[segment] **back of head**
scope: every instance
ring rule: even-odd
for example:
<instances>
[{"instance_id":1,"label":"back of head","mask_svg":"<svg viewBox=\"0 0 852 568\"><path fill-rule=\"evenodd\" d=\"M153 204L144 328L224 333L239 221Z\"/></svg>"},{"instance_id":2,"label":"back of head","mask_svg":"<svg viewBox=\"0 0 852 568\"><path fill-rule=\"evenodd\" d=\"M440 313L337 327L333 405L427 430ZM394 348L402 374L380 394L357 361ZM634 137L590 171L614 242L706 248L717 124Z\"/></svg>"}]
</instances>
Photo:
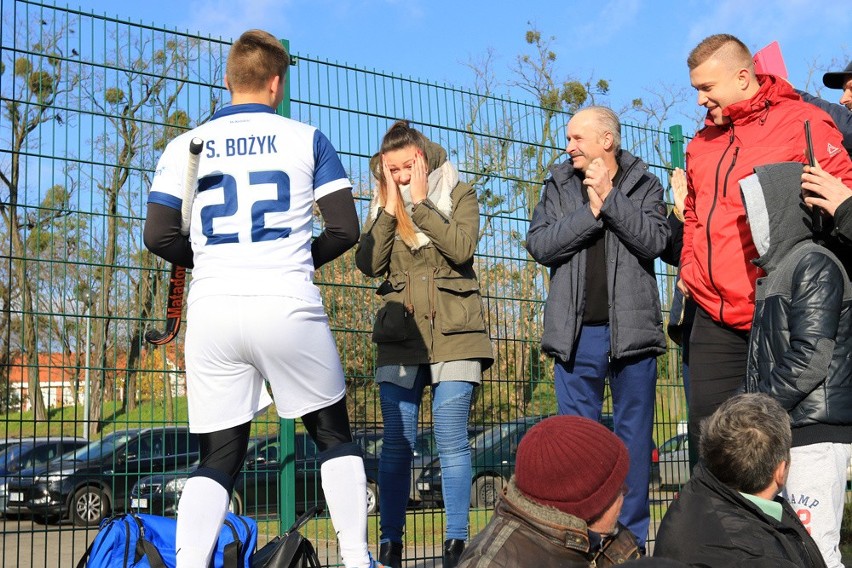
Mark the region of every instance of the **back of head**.
<instances>
[{"instance_id":1,"label":"back of head","mask_svg":"<svg viewBox=\"0 0 852 568\"><path fill-rule=\"evenodd\" d=\"M701 425L700 456L708 470L721 481L734 490L745 493L756 494L765 489L772 483L775 470L782 461L789 461L792 438L789 415L780 404L768 395L760 393L737 395L727 400Z\"/></svg>"},{"instance_id":2,"label":"back of head","mask_svg":"<svg viewBox=\"0 0 852 568\"><path fill-rule=\"evenodd\" d=\"M517 453L515 471L515 484L519 491L534 502L552 507L588 522L597 519L613 504L620 493L627 475L629 464L627 449L619 438L603 425L595 421L575 416L555 416L546 419L531 428L520 442Z\"/></svg>"},{"instance_id":3,"label":"back of head","mask_svg":"<svg viewBox=\"0 0 852 568\"><path fill-rule=\"evenodd\" d=\"M277 76L283 79L289 66L289 55L279 40L269 33L262 30L255 29L246 31L232 45L227 59L226 72L230 91L246 93L256 92L264 89L269 80Z\"/></svg>"},{"instance_id":4,"label":"back of head","mask_svg":"<svg viewBox=\"0 0 852 568\"><path fill-rule=\"evenodd\" d=\"M749 69L753 76L754 70L752 56L746 45L735 36L728 34L714 34L701 41L690 53L687 60L688 67L690 71L712 58L720 60L733 70L744 68Z\"/></svg>"}]
</instances>

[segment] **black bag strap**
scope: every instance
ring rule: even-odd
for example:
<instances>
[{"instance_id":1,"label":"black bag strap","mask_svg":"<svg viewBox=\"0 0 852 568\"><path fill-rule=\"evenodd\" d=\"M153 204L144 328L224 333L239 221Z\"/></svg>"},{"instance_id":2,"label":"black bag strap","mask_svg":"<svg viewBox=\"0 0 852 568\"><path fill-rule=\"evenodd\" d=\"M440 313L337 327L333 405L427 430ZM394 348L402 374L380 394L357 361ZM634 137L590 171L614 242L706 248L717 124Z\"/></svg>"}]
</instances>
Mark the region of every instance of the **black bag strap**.
<instances>
[{"instance_id":1,"label":"black bag strap","mask_svg":"<svg viewBox=\"0 0 852 568\"><path fill-rule=\"evenodd\" d=\"M88 547L83 555L77 563L76 568L85 568L87 562L90 555L95 542L95 540L93 540Z\"/></svg>"},{"instance_id":2,"label":"black bag strap","mask_svg":"<svg viewBox=\"0 0 852 568\"><path fill-rule=\"evenodd\" d=\"M146 555L151 568L168 568L165 563L159 551L154 544L146 539L144 525L141 519L135 515L131 514L126 516L135 520L139 529L139 536L136 543L134 563L138 563Z\"/></svg>"},{"instance_id":3,"label":"black bag strap","mask_svg":"<svg viewBox=\"0 0 852 568\"><path fill-rule=\"evenodd\" d=\"M134 515L119 515L110 520L107 524L121 520L127 523L127 518L132 518L136 523L139 529L139 537L137 540L134 555L134 562L138 563L143 556L147 556L150 564L151 568L168 568L163 560L159 550L149 541L145 538L144 531L144 526L141 520ZM83 555L77 563L76 568L85 568L97 538L95 538L90 544ZM125 530L126 534L130 531Z\"/></svg>"},{"instance_id":4,"label":"black bag strap","mask_svg":"<svg viewBox=\"0 0 852 568\"><path fill-rule=\"evenodd\" d=\"M311 542L307 539L303 537L301 544L302 551L301 556L301 566L297 568L321 568L320 560Z\"/></svg>"},{"instance_id":5,"label":"black bag strap","mask_svg":"<svg viewBox=\"0 0 852 568\"><path fill-rule=\"evenodd\" d=\"M239 568L239 563L241 547L242 544L237 531L233 524L227 519L224 522L224 526L230 527L233 537L233 541L225 546L223 550L223 568Z\"/></svg>"},{"instance_id":6,"label":"black bag strap","mask_svg":"<svg viewBox=\"0 0 852 568\"><path fill-rule=\"evenodd\" d=\"M285 535L299 530L303 526L312 518L322 513L324 509L322 505L314 505L305 511L293 524L286 532Z\"/></svg>"},{"instance_id":7,"label":"black bag strap","mask_svg":"<svg viewBox=\"0 0 852 568\"><path fill-rule=\"evenodd\" d=\"M321 506L313 506L297 519L285 534L274 539L254 554L251 565L255 568L321 568L320 560L311 542L299 533L299 529L309 520L323 510Z\"/></svg>"}]
</instances>

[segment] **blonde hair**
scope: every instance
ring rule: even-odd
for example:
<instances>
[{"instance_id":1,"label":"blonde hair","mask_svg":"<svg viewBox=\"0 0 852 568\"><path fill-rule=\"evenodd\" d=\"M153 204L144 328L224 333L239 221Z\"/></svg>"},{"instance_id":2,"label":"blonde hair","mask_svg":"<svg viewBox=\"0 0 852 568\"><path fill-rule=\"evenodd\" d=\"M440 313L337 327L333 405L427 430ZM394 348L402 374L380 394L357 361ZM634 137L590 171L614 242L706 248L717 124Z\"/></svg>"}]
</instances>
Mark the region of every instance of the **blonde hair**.
<instances>
[{"instance_id":1,"label":"blonde hair","mask_svg":"<svg viewBox=\"0 0 852 568\"><path fill-rule=\"evenodd\" d=\"M410 126L407 120L397 120L389 129L383 137L379 152L381 156L389 152L399 150L413 146L420 150L425 158L426 154L426 139L424 135ZM405 208L405 203L399 194L395 214L397 221L397 232L402 240L411 247L417 245L416 231L413 223ZM387 185L384 175L384 171L380 164L378 175L379 203L383 205L387 200Z\"/></svg>"},{"instance_id":2,"label":"blonde hair","mask_svg":"<svg viewBox=\"0 0 852 568\"><path fill-rule=\"evenodd\" d=\"M238 40L233 43L228 56L226 66L226 74L230 90L238 92L256 92L264 89L269 80L277 76L283 80L290 62L288 53L278 39L266 31L254 29L243 33Z\"/></svg>"}]
</instances>

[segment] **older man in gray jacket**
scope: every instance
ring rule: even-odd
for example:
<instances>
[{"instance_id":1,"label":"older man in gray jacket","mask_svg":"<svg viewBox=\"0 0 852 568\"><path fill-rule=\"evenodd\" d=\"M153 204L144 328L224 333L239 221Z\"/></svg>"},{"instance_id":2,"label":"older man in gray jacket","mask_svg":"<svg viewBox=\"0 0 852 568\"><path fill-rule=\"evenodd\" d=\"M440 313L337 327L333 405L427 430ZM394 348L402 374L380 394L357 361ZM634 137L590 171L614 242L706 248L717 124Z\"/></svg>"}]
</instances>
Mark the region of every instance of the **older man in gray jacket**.
<instances>
[{"instance_id":1,"label":"older man in gray jacket","mask_svg":"<svg viewBox=\"0 0 852 568\"><path fill-rule=\"evenodd\" d=\"M664 250L669 236L662 186L643 161L620 148L620 123L615 113L606 107L589 107L578 112L569 122L567 152L572 160L552 166L540 203L536 206L527 237L527 249L536 261L550 268L551 283L544 314L543 350L555 358L555 387L560 414L584 416L596 420L601 416L605 381L608 377L612 394L615 431L630 451L629 490L619 519L644 547L650 519L648 494L657 366L656 357L665 351L660 302L653 261Z\"/></svg>"}]
</instances>

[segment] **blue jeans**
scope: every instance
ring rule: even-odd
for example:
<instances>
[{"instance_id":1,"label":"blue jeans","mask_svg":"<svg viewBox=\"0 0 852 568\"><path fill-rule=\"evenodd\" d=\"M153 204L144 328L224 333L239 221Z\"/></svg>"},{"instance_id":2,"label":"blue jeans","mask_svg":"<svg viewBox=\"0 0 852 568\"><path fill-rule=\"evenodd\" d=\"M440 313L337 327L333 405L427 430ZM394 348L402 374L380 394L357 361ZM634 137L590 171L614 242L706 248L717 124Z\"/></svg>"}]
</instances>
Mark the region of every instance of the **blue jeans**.
<instances>
[{"instance_id":1,"label":"blue jeans","mask_svg":"<svg viewBox=\"0 0 852 568\"><path fill-rule=\"evenodd\" d=\"M412 454L416 436L418 415L424 387L432 381L428 365L420 365L413 389L407 389L388 382L380 383L380 397L383 416L384 438L380 458L379 473L380 537L381 542L402 542L405 522L405 515L411 484ZM470 407L474 384L460 381L445 381L437 384L433 389L432 413L434 434L441 465L443 498L446 511L446 539L467 540L468 530L472 469L470 448L467 430Z\"/></svg>"},{"instance_id":2,"label":"blue jeans","mask_svg":"<svg viewBox=\"0 0 852 568\"><path fill-rule=\"evenodd\" d=\"M657 362L655 357L632 358L623 360L609 360L610 342L610 325L583 326L572 357L567 363L557 360L555 366L555 390L560 414L581 416L596 420L601 416L605 381L608 377L612 395L614 427L615 434L625 443L629 454L630 466L626 482L628 489L619 519L637 538L641 547L645 546L650 520L649 496L653 419L654 415Z\"/></svg>"}]
</instances>

